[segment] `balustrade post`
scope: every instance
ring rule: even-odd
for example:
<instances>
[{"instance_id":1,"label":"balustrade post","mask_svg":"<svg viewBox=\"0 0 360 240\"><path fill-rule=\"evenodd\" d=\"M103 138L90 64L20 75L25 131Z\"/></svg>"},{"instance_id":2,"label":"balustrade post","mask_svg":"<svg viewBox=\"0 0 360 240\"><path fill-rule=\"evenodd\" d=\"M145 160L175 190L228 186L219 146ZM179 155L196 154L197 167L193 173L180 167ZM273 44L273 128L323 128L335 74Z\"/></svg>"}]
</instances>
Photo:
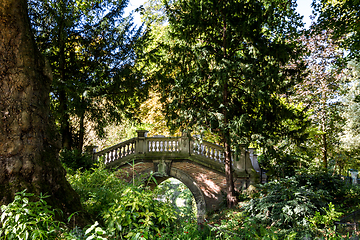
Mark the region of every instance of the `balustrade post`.
<instances>
[{"instance_id":1,"label":"balustrade post","mask_svg":"<svg viewBox=\"0 0 360 240\"><path fill-rule=\"evenodd\" d=\"M240 170L241 169L246 169L246 153L245 144L240 144L239 148L240 152L237 152L237 156L235 156L235 158L237 157L237 159L233 159L234 167L235 168Z\"/></svg>"},{"instance_id":2,"label":"balustrade post","mask_svg":"<svg viewBox=\"0 0 360 240\"><path fill-rule=\"evenodd\" d=\"M189 133L185 132L183 132L180 140L180 144L179 148L180 146L179 152L182 154L186 155L190 155L191 151L190 153L190 145L191 137Z\"/></svg>"},{"instance_id":3,"label":"balustrade post","mask_svg":"<svg viewBox=\"0 0 360 240\"><path fill-rule=\"evenodd\" d=\"M92 156L92 161L93 163L98 159L95 159L95 154L97 151L98 146L94 145L88 145L90 146L85 146L85 152Z\"/></svg>"},{"instance_id":4,"label":"balustrade post","mask_svg":"<svg viewBox=\"0 0 360 240\"><path fill-rule=\"evenodd\" d=\"M148 131L146 130L136 130L137 134L136 142L135 146L135 150L136 154L143 154L147 152L148 152L148 150L146 144L146 139Z\"/></svg>"},{"instance_id":5,"label":"balustrade post","mask_svg":"<svg viewBox=\"0 0 360 240\"><path fill-rule=\"evenodd\" d=\"M257 155L255 153L255 149L253 148L249 148L249 155L251 162L251 163L253 167L256 171L257 172L259 173L260 172L260 168L257 160Z\"/></svg>"}]
</instances>

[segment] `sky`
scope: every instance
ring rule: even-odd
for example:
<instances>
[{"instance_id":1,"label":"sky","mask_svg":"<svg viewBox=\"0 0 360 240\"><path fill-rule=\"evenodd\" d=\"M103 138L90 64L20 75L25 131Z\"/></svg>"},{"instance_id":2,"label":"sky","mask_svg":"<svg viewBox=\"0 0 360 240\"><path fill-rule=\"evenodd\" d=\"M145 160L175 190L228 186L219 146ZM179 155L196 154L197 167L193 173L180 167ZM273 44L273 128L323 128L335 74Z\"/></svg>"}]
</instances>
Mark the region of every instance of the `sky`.
<instances>
[{"instance_id":1,"label":"sky","mask_svg":"<svg viewBox=\"0 0 360 240\"><path fill-rule=\"evenodd\" d=\"M305 27L307 28L310 26L311 22L311 21L309 16L312 15L312 10L311 6L312 0L297 0L297 4L298 4L297 10L300 14L300 15L304 16ZM133 10L137 8L145 2L147 1L145 0L130 0L126 14L127 15L129 11ZM140 15L137 13L135 13L134 16L134 20L137 25L140 25L141 23Z\"/></svg>"}]
</instances>

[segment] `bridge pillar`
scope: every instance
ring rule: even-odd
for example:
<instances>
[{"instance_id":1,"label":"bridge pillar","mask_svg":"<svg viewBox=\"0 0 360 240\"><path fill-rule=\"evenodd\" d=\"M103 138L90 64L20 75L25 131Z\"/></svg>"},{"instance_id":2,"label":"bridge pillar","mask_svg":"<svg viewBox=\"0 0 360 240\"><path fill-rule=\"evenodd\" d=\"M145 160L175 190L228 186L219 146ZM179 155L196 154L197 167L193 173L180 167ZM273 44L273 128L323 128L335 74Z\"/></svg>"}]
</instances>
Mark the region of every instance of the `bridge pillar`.
<instances>
[{"instance_id":1,"label":"bridge pillar","mask_svg":"<svg viewBox=\"0 0 360 240\"><path fill-rule=\"evenodd\" d=\"M146 130L136 130L137 134L137 137L135 147L135 152L138 154L145 154L143 153L147 152L146 143L145 139L147 135L148 131Z\"/></svg>"},{"instance_id":2,"label":"bridge pillar","mask_svg":"<svg viewBox=\"0 0 360 240\"><path fill-rule=\"evenodd\" d=\"M180 140L180 149L179 149L181 154L188 156L190 155L190 134L186 132L183 132Z\"/></svg>"},{"instance_id":3,"label":"bridge pillar","mask_svg":"<svg viewBox=\"0 0 360 240\"><path fill-rule=\"evenodd\" d=\"M240 144L239 149L240 151L237 155L235 159L233 159L234 165L234 167L240 170L242 169L246 169L246 151L245 144Z\"/></svg>"}]
</instances>

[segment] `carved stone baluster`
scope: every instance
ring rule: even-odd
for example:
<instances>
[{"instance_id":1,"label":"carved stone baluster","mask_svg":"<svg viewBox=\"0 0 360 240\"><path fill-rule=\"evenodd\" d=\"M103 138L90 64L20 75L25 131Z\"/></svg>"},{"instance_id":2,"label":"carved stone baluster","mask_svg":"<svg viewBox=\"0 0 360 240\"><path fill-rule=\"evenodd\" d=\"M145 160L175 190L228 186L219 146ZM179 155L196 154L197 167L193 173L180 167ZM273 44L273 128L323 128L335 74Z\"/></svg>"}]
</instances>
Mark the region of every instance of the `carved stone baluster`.
<instances>
[{"instance_id":1,"label":"carved stone baluster","mask_svg":"<svg viewBox=\"0 0 360 240\"><path fill-rule=\"evenodd\" d=\"M117 155L118 151L118 148L115 148L114 151L114 160L117 160L118 158L118 153Z\"/></svg>"},{"instance_id":2,"label":"carved stone baluster","mask_svg":"<svg viewBox=\"0 0 360 240\"><path fill-rule=\"evenodd\" d=\"M164 151L164 144L163 146L164 143L161 139L159 142L159 151L162 152Z\"/></svg>"},{"instance_id":3,"label":"carved stone baluster","mask_svg":"<svg viewBox=\"0 0 360 240\"><path fill-rule=\"evenodd\" d=\"M220 157L219 156L219 149L215 149L214 152L214 160L218 162L219 162Z\"/></svg>"},{"instance_id":4,"label":"carved stone baluster","mask_svg":"<svg viewBox=\"0 0 360 240\"><path fill-rule=\"evenodd\" d=\"M169 143L169 149L171 152L175 152L175 146L174 148L175 142L176 141L170 140Z\"/></svg>"},{"instance_id":5,"label":"carved stone baluster","mask_svg":"<svg viewBox=\"0 0 360 240\"><path fill-rule=\"evenodd\" d=\"M105 163L109 163L110 162L109 159L109 154L108 151L105 155Z\"/></svg>"},{"instance_id":6,"label":"carved stone baluster","mask_svg":"<svg viewBox=\"0 0 360 240\"><path fill-rule=\"evenodd\" d=\"M164 150L165 152L169 152L169 141L168 140L164 140Z\"/></svg>"},{"instance_id":7,"label":"carved stone baluster","mask_svg":"<svg viewBox=\"0 0 360 240\"><path fill-rule=\"evenodd\" d=\"M135 150L135 144L133 141L131 144L131 154L133 154Z\"/></svg>"},{"instance_id":8,"label":"carved stone baluster","mask_svg":"<svg viewBox=\"0 0 360 240\"><path fill-rule=\"evenodd\" d=\"M153 141L149 141L149 152L152 152L153 148L152 150L152 145Z\"/></svg>"}]
</instances>

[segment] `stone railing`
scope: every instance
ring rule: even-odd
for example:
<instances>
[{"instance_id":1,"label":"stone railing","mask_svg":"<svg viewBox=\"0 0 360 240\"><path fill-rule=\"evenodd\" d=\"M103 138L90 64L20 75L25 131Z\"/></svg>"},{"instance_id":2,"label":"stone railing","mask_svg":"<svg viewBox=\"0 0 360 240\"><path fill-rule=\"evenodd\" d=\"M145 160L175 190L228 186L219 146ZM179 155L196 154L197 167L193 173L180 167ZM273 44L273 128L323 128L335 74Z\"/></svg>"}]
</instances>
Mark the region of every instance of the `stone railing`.
<instances>
[{"instance_id":1,"label":"stone railing","mask_svg":"<svg viewBox=\"0 0 360 240\"><path fill-rule=\"evenodd\" d=\"M156 153L163 152L180 152L180 146L179 142L180 138L176 137L166 137L158 136L156 137L146 138L145 142L147 147L148 152L151 153L158 152Z\"/></svg>"},{"instance_id":2,"label":"stone railing","mask_svg":"<svg viewBox=\"0 0 360 240\"><path fill-rule=\"evenodd\" d=\"M99 158L103 158L101 160L106 164L108 164L122 158L135 154L136 144L136 138L133 138L126 141L105 149L94 154L96 160L99 160Z\"/></svg>"},{"instance_id":3,"label":"stone railing","mask_svg":"<svg viewBox=\"0 0 360 240\"><path fill-rule=\"evenodd\" d=\"M224 151L223 147L206 141L197 142L195 141L191 141L191 150L190 154L195 155L199 155L210 159L216 162L223 163L224 161Z\"/></svg>"},{"instance_id":4,"label":"stone railing","mask_svg":"<svg viewBox=\"0 0 360 240\"><path fill-rule=\"evenodd\" d=\"M94 152L94 159L98 161L103 161L106 165L123 164L132 158L136 158L144 160L148 160L165 159L169 160L180 159L191 159L202 163L203 164L217 168L224 165L224 149L223 147L207 141L198 141L187 135L186 134L181 137L167 137L161 136L147 137L147 131L143 130L138 130L137 133L138 136L98 152ZM254 152L254 149L242 149L236 159L234 153L232 153L232 162L234 169L250 171L253 169L259 174L260 168L257 161L257 156Z\"/></svg>"}]
</instances>

